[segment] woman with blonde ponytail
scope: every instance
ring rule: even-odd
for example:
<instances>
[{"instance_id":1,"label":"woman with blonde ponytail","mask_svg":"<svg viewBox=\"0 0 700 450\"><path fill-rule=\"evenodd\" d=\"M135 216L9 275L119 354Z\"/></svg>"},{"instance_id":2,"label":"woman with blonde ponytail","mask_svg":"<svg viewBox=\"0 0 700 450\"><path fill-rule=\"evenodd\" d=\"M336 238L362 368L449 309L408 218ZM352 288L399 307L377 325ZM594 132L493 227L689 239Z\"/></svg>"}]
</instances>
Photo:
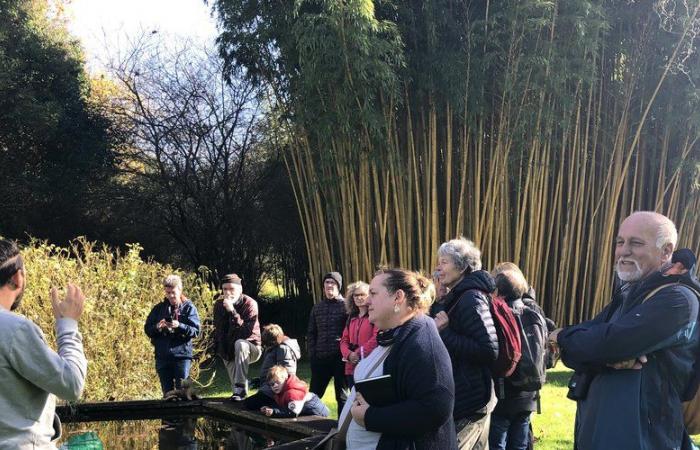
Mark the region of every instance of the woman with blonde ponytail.
<instances>
[{"instance_id":1,"label":"woman with blonde ponytail","mask_svg":"<svg viewBox=\"0 0 700 450\"><path fill-rule=\"evenodd\" d=\"M456 448L456 437L452 415L454 396L454 384L449 356L437 331L434 321L425 314L434 298L434 288L430 280L419 274L401 269L384 269L377 272L371 282L367 302L369 319L379 330L377 337L378 347L366 358L360 361L355 370L356 382L383 375L391 376L394 401L388 405L374 406L353 388L339 419L341 430L345 423L347 448L358 449L432 449L439 450Z\"/></svg>"}]
</instances>

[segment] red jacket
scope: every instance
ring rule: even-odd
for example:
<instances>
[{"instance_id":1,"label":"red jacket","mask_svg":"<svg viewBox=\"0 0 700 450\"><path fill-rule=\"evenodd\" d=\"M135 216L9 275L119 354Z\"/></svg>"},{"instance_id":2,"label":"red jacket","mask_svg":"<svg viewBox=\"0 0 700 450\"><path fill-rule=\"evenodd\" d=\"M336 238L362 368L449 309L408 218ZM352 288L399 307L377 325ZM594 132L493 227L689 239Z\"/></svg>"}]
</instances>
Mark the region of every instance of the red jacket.
<instances>
[{"instance_id":1,"label":"red jacket","mask_svg":"<svg viewBox=\"0 0 700 450\"><path fill-rule=\"evenodd\" d=\"M290 375L287 379L284 387L279 394L274 394L274 400L280 407L287 408L290 401L299 401L304 400L305 396L309 392L308 385L294 375Z\"/></svg>"},{"instance_id":2,"label":"red jacket","mask_svg":"<svg viewBox=\"0 0 700 450\"><path fill-rule=\"evenodd\" d=\"M357 316L352 318L349 323L344 329L340 343L340 348L343 358L346 359L351 352L351 347L356 349L354 351L362 358L368 356L377 345L376 337L377 331L376 327L370 323L367 315L361 317ZM353 375L356 366L347 361L345 365L345 375Z\"/></svg>"}]
</instances>

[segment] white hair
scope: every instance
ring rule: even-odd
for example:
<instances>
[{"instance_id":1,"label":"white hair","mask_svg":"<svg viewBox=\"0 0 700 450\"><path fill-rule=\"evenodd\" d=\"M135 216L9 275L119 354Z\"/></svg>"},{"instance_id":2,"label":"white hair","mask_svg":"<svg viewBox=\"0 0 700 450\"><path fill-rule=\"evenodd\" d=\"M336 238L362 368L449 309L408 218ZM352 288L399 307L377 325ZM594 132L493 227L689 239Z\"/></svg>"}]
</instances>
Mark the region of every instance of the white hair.
<instances>
[{"instance_id":1,"label":"white hair","mask_svg":"<svg viewBox=\"0 0 700 450\"><path fill-rule=\"evenodd\" d=\"M667 217L659 213L652 211L636 211L628 217L636 216L640 216L652 222L654 222L657 227L656 238L656 247L659 249L670 243L675 250L678 239L678 233L675 224Z\"/></svg>"},{"instance_id":2,"label":"white hair","mask_svg":"<svg viewBox=\"0 0 700 450\"><path fill-rule=\"evenodd\" d=\"M163 281L163 286L166 287L177 288L182 289L183 286L182 283L181 277L175 274L171 274L167 276L166 276Z\"/></svg>"},{"instance_id":3,"label":"white hair","mask_svg":"<svg viewBox=\"0 0 700 450\"><path fill-rule=\"evenodd\" d=\"M472 270L480 270L482 267L481 256L481 252L472 241L462 237L443 243L439 248L438 253L439 257L445 256L450 258L459 271L463 271L469 268Z\"/></svg>"}]
</instances>

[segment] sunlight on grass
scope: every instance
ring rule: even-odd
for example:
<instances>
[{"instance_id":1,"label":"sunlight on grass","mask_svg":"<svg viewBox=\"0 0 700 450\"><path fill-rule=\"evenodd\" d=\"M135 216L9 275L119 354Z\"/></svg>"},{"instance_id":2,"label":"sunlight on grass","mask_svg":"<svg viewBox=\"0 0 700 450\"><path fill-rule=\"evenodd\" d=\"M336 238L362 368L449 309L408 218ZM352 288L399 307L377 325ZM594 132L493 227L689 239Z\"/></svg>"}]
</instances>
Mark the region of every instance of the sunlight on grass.
<instances>
[{"instance_id":1,"label":"sunlight on grass","mask_svg":"<svg viewBox=\"0 0 700 450\"><path fill-rule=\"evenodd\" d=\"M573 437L576 403L566 397L568 380L572 374L571 370L559 363L556 367L547 372L547 383L541 391L541 408L542 414L532 414L533 429L536 439L535 446L536 450L557 450L573 448Z\"/></svg>"}]
</instances>

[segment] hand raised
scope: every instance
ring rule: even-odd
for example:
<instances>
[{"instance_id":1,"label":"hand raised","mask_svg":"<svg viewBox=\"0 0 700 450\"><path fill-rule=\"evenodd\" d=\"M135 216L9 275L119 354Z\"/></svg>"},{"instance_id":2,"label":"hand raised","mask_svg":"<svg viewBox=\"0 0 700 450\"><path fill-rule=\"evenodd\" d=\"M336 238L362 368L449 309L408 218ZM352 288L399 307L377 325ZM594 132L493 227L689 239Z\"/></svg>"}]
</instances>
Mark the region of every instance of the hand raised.
<instances>
[{"instance_id":1,"label":"hand raised","mask_svg":"<svg viewBox=\"0 0 700 450\"><path fill-rule=\"evenodd\" d=\"M58 290L55 287L51 289L50 294L54 316L56 319L67 318L78 320L83 312L85 298L79 286L69 283L66 289L66 295L62 302L59 298Z\"/></svg>"}]
</instances>

